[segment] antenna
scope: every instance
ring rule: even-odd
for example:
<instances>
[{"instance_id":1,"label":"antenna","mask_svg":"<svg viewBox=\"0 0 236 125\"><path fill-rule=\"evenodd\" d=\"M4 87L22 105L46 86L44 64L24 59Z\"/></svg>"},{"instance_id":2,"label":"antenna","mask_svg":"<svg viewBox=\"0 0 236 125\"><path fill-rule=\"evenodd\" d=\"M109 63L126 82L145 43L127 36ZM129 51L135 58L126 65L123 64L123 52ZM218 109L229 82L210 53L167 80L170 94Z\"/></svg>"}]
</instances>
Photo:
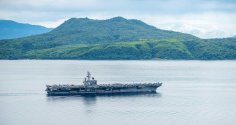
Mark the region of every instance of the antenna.
<instances>
[{"instance_id":1,"label":"antenna","mask_svg":"<svg viewBox=\"0 0 236 125\"><path fill-rule=\"evenodd\" d=\"M87 71L87 77L89 81L91 76L91 75L89 71Z\"/></svg>"}]
</instances>

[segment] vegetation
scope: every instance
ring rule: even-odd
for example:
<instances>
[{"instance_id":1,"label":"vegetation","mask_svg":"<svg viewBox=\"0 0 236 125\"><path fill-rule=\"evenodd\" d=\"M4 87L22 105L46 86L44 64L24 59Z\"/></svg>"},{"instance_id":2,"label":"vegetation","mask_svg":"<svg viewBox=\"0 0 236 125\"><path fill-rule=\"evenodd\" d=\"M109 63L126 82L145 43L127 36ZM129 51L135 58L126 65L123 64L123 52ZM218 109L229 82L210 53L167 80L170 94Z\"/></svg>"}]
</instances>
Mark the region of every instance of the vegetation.
<instances>
[{"instance_id":1,"label":"vegetation","mask_svg":"<svg viewBox=\"0 0 236 125\"><path fill-rule=\"evenodd\" d=\"M121 17L118 17L107 20L93 20L85 18L79 19L73 18L67 21L57 28L48 33L23 38L8 40L0 40L0 59L199 59L203 60L212 59L236 59L236 38L214 39L201 39L191 35L177 32L162 30L156 28L137 20L128 20Z\"/></svg>"}]
</instances>

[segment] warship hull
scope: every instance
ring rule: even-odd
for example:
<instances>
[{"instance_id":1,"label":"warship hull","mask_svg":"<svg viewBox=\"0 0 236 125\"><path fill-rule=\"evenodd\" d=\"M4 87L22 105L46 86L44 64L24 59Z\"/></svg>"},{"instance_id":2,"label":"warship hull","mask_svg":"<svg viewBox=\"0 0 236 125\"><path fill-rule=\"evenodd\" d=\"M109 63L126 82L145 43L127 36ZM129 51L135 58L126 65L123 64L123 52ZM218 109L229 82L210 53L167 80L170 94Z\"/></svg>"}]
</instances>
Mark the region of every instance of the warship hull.
<instances>
[{"instance_id":1,"label":"warship hull","mask_svg":"<svg viewBox=\"0 0 236 125\"><path fill-rule=\"evenodd\" d=\"M91 79L91 75L90 72L87 72L87 77L84 79L83 84L84 85L67 85L69 84L63 85L46 85L46 87L47 95L51 96L55 96L74 95L100 95L119 94L124 94L133 93L131 94L140 93L156 93L156 89L162 85L162 83L142 83L124 84L119 83L111 84L97 84L97 80L95 80L93 76Z\"/></svg>"},{"instance_id":2,"label":"warship hull","mask_svg":"<svg viewBox=\"0 0 236 125\"><path fill-rule=\"evenodd\" d=\"M89 86L89 87L82 85L57 85L47 86L47 90L46 88L47 94L49 96L59 96L78 95L105 95L124 94L129 94L148 93L156 93L156 89L162 85L162 83L149 83L145 84L113 84L103 85Z\"/></svg>"}]
</instances>

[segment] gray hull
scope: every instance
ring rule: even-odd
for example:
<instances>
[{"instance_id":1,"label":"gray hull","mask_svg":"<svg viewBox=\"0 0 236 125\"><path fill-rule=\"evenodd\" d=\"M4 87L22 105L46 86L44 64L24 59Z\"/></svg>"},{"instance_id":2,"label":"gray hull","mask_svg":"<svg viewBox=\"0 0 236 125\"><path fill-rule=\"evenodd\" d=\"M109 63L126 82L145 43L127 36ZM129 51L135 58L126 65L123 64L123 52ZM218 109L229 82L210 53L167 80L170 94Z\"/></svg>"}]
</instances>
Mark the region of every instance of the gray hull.
<instances>
[{"instance_id":1,"label":"gray hull","mask_svg":"<svg viewBox=\"0 0 236 125\"><path fill-rule=\"evenodd\" d=\"M102 95L121 94L129 94L148 93L156 93L156 89L162 85L162 83L148 83L146 84L114 84L102 85L98 85L87 87L83 85L61 85L47 86L47 88L46 90L48 95L51 96L78 95Z\"/></svg>"}]
</instances>

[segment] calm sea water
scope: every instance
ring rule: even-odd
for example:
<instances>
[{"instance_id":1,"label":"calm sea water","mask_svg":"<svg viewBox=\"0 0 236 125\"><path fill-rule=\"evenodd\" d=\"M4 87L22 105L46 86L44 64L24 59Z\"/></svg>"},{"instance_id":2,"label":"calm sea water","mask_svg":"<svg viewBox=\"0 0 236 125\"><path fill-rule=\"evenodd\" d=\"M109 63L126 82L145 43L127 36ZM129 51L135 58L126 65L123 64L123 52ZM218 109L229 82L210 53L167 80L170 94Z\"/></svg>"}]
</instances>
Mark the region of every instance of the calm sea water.
<instances>
[{"instance_id":1,"label":"calm sea water","mask_svg":"<svg viewBox=\"0 0 236 125\"><path fill-rule=\"evenodd\" d=\"M236 124L236 61L70 61L36 60L3 61L0 61L0 124L3 125L68 125L148 125L230 125ZM155 82L159 81L163 82L163 86L157 89L158 94L129 95L125 96L108 96L86 97L75 96L63 97L46 97L45 84L60 84L64 83L73 84L82 84L83 79L87 71L91 71L92 75L97 79L99 83L105 83L124 82L128 83L139 82Z\"/></svg>"}]
</instances>

